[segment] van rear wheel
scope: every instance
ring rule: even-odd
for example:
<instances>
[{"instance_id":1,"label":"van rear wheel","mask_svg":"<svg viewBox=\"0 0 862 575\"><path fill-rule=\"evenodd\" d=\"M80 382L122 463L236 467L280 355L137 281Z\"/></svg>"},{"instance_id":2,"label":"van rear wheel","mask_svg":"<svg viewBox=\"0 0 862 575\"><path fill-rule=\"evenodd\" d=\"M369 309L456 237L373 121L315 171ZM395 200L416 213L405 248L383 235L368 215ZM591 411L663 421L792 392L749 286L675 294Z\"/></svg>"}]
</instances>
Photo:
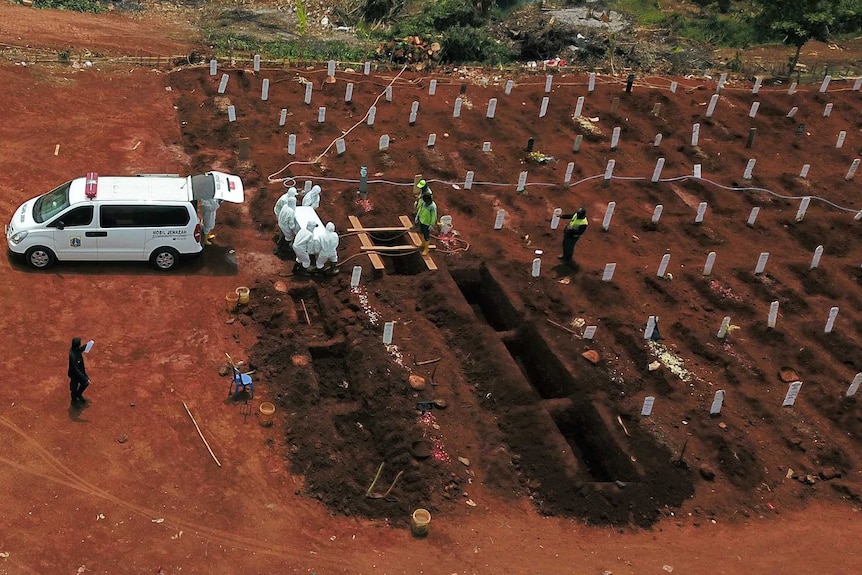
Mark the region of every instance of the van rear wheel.
<instances>
[{"instance_id":1,"label":"van rear wheel","mask_svg":"<svg viewBox=\"0 0 862 575\"><path fill-rule=\"evenodd\" d=\"M45 269L51 266L55 262L56 258L53 252L48 248L41 246L34 246L27 250L25 254L26 263L36 269Z\"/></svg>"},{"instance_id":2,"label":"van rear wheel","mask_svg":"<svg viewBox=\"0 0 862 575\"><path fill-rule=\"evenodd\" d=\"M150 259L151 263L157 270L164 271L172 270L179 263L179 254L175 249L168 247L164 247L158 249L153 252Z\"/></svg>"}]
</instances>

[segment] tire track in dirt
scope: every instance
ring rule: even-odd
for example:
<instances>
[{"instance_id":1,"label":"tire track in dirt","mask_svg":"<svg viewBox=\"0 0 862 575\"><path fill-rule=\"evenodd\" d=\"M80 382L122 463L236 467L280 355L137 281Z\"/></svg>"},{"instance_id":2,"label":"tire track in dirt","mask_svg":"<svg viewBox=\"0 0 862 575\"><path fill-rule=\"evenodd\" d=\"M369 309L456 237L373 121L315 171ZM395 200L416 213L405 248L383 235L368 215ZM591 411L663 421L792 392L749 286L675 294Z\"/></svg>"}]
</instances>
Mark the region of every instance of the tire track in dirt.
<instances>
[{"instance_id":1,"label":"tire track in dirt","mask_svg":"<svg viewBox=\"0 0 862 575\"><path fill-rule=\"evenodd\" d=\"M57 459L48 451L6 417L0 415L0 424L21 437L43 460L59 476L46 473L0 456L0 462L20 471L78 490L88 495L101 498L149 519L164 516L164 524L180 529L213 543L240 550L254 552L291 560L303 560L308 558L298 551L281 546L261 544L252 538L214 528L208 527L180 518L167 516L157 511L124 500L82 478ZM315 548L315 564L334 568L338 566L336 562L321 560L320 549Z\"/></svg>"}]
</instances>

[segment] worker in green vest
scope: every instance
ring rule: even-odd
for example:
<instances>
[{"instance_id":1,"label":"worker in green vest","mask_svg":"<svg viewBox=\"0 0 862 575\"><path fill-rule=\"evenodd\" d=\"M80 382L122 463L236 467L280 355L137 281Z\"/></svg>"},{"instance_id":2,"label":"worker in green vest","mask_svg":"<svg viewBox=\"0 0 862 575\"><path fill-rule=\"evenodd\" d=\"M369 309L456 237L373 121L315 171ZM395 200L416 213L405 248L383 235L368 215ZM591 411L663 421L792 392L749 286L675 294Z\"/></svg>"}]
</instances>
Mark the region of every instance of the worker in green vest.
<instances>
[{"instance_id":1,"label":"worker in green vest","mask_svg":"<svg viewBox=\"0 0 862 575\"><path fill-rule=\"evenodd\" d=\"M414 218L414 223L418 225L422 234L422 256L428 255L429 251L430 228L437 223L437 207L433 199L433 195L425 180L420 180L417 185L420 193L420 196L416 203L416 212Z\"/></svg>"},{"instance_id":2,"label":"worker in green vest","mask_svg":"<svg viewBox=\"0 0 862 575\"><path fill-rule=\"evenodd\" d=\"M573 214L564 214L560 217L566 219L571 218L564 231L564 235L562 245L563 249L563 253L559 258L565 265L572 265L572 259L575 245L586 230L589 222L586 218L586 209L582 207Z\"/></svg>"}]
</instances>

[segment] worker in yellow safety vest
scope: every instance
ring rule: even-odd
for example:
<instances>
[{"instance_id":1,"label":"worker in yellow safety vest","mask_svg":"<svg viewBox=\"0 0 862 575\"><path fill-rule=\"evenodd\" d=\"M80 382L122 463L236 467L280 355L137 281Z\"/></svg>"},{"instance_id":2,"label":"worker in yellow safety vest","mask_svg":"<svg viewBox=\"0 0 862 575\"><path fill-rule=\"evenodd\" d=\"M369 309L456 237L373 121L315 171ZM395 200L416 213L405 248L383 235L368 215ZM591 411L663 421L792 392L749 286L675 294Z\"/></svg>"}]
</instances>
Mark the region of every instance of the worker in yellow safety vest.
<instances>
[{"instance_id":1,"label":"worker in yellow safety vest","mask_svg":"<svg viewBox=\"0 0 862 575\"><path fill-rule=\"evenodd\" d=\"M414 223L418 225L422 234L422 255L428 255L429 251L430 228L437 223L437 207L433 199L433 195L425 180L420 180L417 185L420 192L420 196L416 203L416 212L414 218Z\"/></svg>"},{"instance_id":2,"label":"worker in yellow safety vest","mask_svg":"<svg viewBox=\"0 0 862 575\"><path fill-rule=\"evenodd\" d=\"M582 207L573 214L563 214L560 218L572 218L564 230L564 235L562 245L563 249L563 253L559 258L567 265L572 265L572 259L575 245L586 230L589 222L586 218L586 209Z\"/></svg>"}]
</instances>

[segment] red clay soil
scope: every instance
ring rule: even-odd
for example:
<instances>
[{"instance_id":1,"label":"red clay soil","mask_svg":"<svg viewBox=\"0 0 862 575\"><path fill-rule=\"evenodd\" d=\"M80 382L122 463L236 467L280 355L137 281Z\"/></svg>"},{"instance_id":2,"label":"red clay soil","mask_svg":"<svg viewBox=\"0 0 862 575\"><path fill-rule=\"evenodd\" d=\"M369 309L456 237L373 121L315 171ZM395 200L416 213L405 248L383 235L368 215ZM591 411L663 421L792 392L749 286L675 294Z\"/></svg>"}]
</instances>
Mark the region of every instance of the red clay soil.
<instances>
[{"instance_id":1,"label":"red clay soil","mask_svg":"<svg viewBox=\"0 0 862 575\"><path fill-rule=\"evenodd\" d=\"M856 183L844 177L860 150L859 93L836 81L824 95L815 86L763 88L756 97L745 82L726 86L712 119L703 117L715 84L684 81L673 95L667 79L639 79L630 95L614 78L600 78L595 93L587 94L585 77L555 77L551 94L544 94L545 76L521 76L508 97L494 75L466 80L461 119L451 118L462 78L439 77L436 96L428 96L429 76L337 72L336 84L324 84L325 68L296 70L186 69L173 71L49 68L0 65L0 79L10 95L0 113L0 169L7 181L0 206L9 215L21 202L81 173L193 172L214 167L243 175L248 202L219 210L216 245L177 274L156 274L140 264L61 264L46 274L29 271L13 259L2 262L4 367L19 380L2 392L0 478L11 494L0 501L7 524L0 547L3 572L198 573L389 573L666 572L766 573L785 567L848 574L862 569L852 538L860 504L859 446L862 423L857 399L843 397L860 364L856 355L862 336ZM414 173L431 181L440 214L452 215L459 240L436 239L433 273L416 254L384 258L386 273L375 275L354 234L341 238L341 273L333 278L292 277L290 262L273 255L274 203L285 187L267 178L293 160L311 161L355 123L343 155L290 166L277 176L313 180L324 188L319 214L345 234L352 214L366 226L391 227L412 211ZM87 364L94 381L88 409L68 409L64 355L73 335L98 340ZM562 231L549 228L554 207L569 212L586 206L591 225L576 249L577 270L556 264ZM255 397L247 404L226 399L227 380L217 376L226 351L255 370ZM686 371L646 368L656 357L642 336L648 315L660 316L661 341ZM578 153L571 146L582 130L571 118L578 95L602 135L586 135ZM793 366L804 383L794 408L781 407L787 385L776 377L782 366ZM418 506L433 513L427 540L410 538L407 517ZM234 317L224 311L224 294L243 284L252 288L250 304ZM813 199L803 222L795 221L799 200L719 187L750 186ZM664 179L685 176L700 162L705 180L649 181L657 158L665 158ZM362 122L366 109L393 79L393 102L380 98L375 126ZM368 166L371 182L368 204L356 198L360 165ZM260 401L278 406L273 427L256 426ZM222 466L208 454L181 402L185 400ZM525 160L530 136L536 150L556 159L542 165ZM727 393L720 417L707 413L718 388ZM781 302L776 329L765 328L770 301ZM724 342L715 336L724 315L737 327ZM830 306L841 307L832 334L822 332ZM312 104L305 105L299 75L315 83ZM592 343L580 338L580 319L599 328ZM609 201L617 202L610 228L602 232L602 217ZM383 323L395 321L393 346L382 345ZM535 249L543 249L541 276L529 275ZM718 253L711 278L700 274L709 251ZM753 275L758 253L771 252L765 273ZM663 254L670 253L669 278L655 276ZM604 186L600 176L611 158L617 178ZM349 287L352 266L363 267L361 288ZM657 398L651 417L639 416L646 395ZM808 270L814 247L825 248L819 269ZM406 236L374 234L382 245L406 242ZM422 413L416 403L437 399L447 406ZM751 182L741 179L748 158L758 159ZM410 373L429 380L423 391L408 386ZM701 123L700 145L690 146L691 123ZM618 264L612 282L600 281L607 262ZM297 134L297 157L285 153L289 133ZM579 355L589 347L602 355L594 366ZM499 98L495 119L484 118L490 97ZM420 102L415 127L406 121L412 101ZM347 80L355 84L353 104L342 102ZM709 203L703 223L693 223L700 201ZM224 96L216 93L221 72L231 76ZM575 162L572 187L563 184L567 162ZM507 211L503 230L492 229L498 209ZM528 170L527 194L518 194L515 183ZM388 152L375 151L381 134L392 138ZM259 99L264 78L271 80L269 102ZM613 127L621 127L620 146L609 149ZM658 225L649 222L656 203L665 207ZM432 455L418 458L414 442L424 442ZM744 224L754 206L762 208L754 226ZM744 148L750 127L758 128L754 146ZM468 169L477 176L472 190L463 189ZM543 96L551 98L546 117L538 117ZM840 130L848 131L843 149L834 148ZM227 122L226 106L235 105L237 122ZM327 106L326 123L317 124L318 106ZM805 163L812 165L807 180L795 177ZM754 100L762 102L756 119L747 115ZM287 125L278 127L280 109L288 109Z\"/></svg>"}]
</instances>

